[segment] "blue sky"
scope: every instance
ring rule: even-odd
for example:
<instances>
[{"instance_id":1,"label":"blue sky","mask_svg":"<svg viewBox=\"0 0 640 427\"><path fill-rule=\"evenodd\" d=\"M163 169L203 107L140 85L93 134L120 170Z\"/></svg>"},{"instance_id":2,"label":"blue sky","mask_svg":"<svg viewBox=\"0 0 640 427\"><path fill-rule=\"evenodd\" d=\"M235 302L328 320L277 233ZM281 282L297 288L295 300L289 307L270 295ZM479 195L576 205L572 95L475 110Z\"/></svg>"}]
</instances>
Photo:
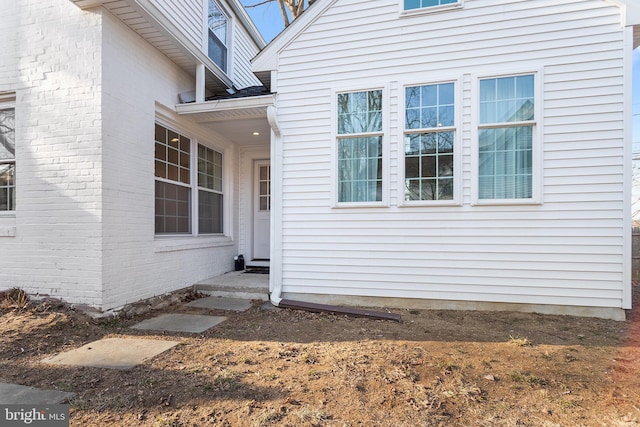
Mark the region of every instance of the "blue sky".
<instances>
[{"instance_id":1,"label":"blue sky","mask_svg":"<svg viewBox=\"0 0 640 427\"><path fill-rule=\"evenodd\" d=\"M247 11L267 42L271 41L284 27L279 7L276 1L275 1L252 8L247 8ZM640 153L640 48L634 50L633 59L633 133L632 139L634 147L634 152ZM245 6L259 3L264 0L240 0Z\"/></svg>"},{"instance_id":2,"label":"blue sky","mask_svg":"<svg viewBox=\"0 0 640 427\"><path fill-rule=\"evenodd\" d=\"M269 3L252 8L246 8L248 13L262 34L266 42L270 42L284 27L283 21L279 7L276 1L272 1ZM264 0L241 0L241 3L246 6L249 5L253 5L261 2Z\"/></svg>"}]
</instances>

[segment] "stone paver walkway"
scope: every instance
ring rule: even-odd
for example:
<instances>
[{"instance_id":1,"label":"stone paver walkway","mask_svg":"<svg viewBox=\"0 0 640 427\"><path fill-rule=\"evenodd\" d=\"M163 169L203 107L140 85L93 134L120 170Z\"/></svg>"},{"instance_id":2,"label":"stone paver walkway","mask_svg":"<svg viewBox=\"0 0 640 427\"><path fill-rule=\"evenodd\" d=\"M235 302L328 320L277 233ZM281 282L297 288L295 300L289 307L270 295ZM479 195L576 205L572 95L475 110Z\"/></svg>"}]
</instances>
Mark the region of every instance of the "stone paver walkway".
<instances>
[{"instance_id":1,"label":"stone paver walkway","mask_svg":"<svg viewBox=\"0 0 640 427\"><path fill-rule=\"evenodd\" d=\"M125 370L130 369L170 349L180 343L179 341L130 338L107 338L89 343L79 348L43 359L42 362L46 364L66 366L81 366ZM174 332L201 333L225 321L227 317L189 314L174 313L161 315L141 322L133 326L132 329ZM0 404L57 404L72 398L75 394L61 391L40 389L16 384L0 383ZM185 305L190 308L200 308L213 310L236 311L245 311L251 307L251 301L247 299L218 297L214 296L193 301Z\"/></svg>"}]
</instances>

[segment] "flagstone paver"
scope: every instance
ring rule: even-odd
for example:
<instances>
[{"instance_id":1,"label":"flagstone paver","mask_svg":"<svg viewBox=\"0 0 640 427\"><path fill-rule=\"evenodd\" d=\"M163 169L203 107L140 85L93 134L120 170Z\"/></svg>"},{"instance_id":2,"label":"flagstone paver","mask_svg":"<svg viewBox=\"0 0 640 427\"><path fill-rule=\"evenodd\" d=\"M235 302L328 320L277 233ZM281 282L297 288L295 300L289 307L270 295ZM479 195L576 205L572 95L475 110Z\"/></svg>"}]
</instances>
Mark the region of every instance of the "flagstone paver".
<instances>
[{"instance_id":1,"label":"flagstone paver","mask_svg":"<svg viewBox=\"0 0 640 427\"><path fill-rule=\"evenodd\" d=\"M176 314L165 314L149 319L143 321L131 327L131 329L176 332L199 333L203 332L223 322L227 318L220 316L212 316L174 313Z\"/></svg>"},{"instance_id":2,"label":"flagstone paver","mask_svg":"<svg viewBox=\"0 0 640 427\"><path fill-rule=\"evenodd\" d=\"M43 360L44 363L59 365L81 366L103 368L120 369L124 370L129 369L150 359L178 344L178 341L124 338L108 338L95 341L73 350L58 354Z\"/></svg>"},{"instance_id":3,"label":"flagstone paver","mask_svg":"<svg viewBox=\"0 0 640 427\"><path fill-rule=\"evenodd\" d=\"M49 390L15 384L4 383L0 383L0 404L6 405L13 404L31 404L35 405L44 404L58 404L72 398L75 395L72 393L54 390Z\"/></svg>"},{"instance_id":4,"label":"flagstone paver","mask_svg":"<svg viewBox=\"0 0 640 427\"><path fill-rule=\"evenodd\" d=\"M245 311L251 307L252 305L250 300L237 298L227 298L213 296L195 300L187 304L188 307L199 308L213 309L233 311Z\"/></svg>"}]
</instances>

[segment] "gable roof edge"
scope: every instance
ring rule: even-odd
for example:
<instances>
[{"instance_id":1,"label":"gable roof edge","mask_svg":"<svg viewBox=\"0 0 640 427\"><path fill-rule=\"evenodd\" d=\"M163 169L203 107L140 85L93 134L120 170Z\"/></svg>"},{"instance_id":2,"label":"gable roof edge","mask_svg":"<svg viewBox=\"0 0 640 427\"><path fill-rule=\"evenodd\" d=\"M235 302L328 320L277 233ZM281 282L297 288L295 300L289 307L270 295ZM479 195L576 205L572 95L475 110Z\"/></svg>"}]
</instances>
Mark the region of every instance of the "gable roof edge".
<instances>
[{"instance_id":1,"label":"gable roof edge","mask_svg":"<svg viewBox=\"0 0 640 427\"><path fill-rule=\"evenodd\" d=\"M326 10L338 0L318 0L306 10L286 28L259 53L252 60L252 68L253 72L262 72L276 70L278 63L276 54L286 47L297 38L297 36L316 20Z\"/></svg>"}]
</instances>

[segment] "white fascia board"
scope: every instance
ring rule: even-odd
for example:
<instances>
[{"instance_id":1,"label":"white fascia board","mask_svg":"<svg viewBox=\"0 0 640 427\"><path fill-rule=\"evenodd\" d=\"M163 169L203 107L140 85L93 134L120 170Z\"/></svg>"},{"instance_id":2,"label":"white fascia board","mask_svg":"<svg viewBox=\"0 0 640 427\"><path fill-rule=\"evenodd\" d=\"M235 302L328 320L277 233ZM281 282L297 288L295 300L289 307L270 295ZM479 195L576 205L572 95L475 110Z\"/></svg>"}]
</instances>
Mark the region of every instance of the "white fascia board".
<instances>
[{"instance_id":1,"label":"white fascia board","mask_svg":"<svg viewBox=\"0 0 640 427\"><path fill-rule=\"evenodd\" d=\"M266 43L262 35L259 31L250 17L247 13L245 9L239 2L239 0L226 0L232 9L259 49L263 49L266 45Z\"/></svg>"},{"instance_id":2,"label":"white fascia board","mask_svg":"<svg viewBox=\"0 0 640 427\"><path fill-rule=\"evenodd\" d=\"M252 60L252 68L253 72L270 71L277 70L277 59L278 53L291 43L301 33L332 5L338 0L317 0L313 5L306 10L286 28L270 43L259 53Z\"/></svg>"},{"instance_id":3,"label":"white fascia board","mask_svg":"<svg viewBox=\"0 0 640 427\"><path fill-rule=\"evenodd\" d=\"M176 110L178 114L192 114L210 112L236 110L259 108L265 108L275 105L275 95L263 95L252 97L227 99L208 101L197 103L182 104L176 105Z\"/></svg>"}]
</instances>

